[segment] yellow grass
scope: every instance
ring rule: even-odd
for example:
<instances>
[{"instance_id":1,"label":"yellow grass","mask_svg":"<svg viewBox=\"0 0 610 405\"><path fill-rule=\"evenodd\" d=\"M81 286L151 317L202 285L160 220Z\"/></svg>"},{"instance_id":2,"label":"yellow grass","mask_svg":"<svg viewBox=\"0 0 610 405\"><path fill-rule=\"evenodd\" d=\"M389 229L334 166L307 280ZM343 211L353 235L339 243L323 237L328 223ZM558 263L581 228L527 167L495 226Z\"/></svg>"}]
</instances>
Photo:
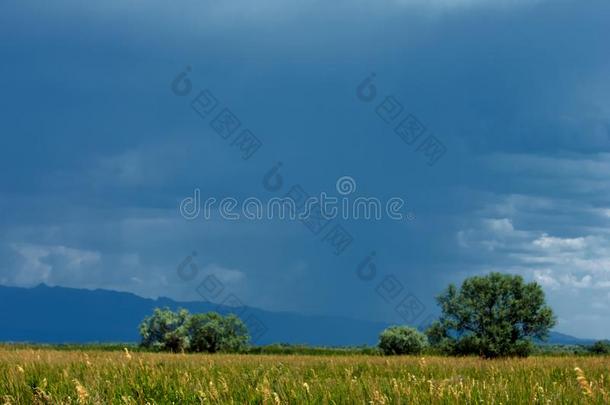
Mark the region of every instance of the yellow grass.
<instances>
[{"instance_id":1,"label":"yellow grass","mask_svg":"<svg viewBox=\"0 0 610 405\"><path fill-rule=\"evenodd\" d=\"M538 357L489 361L476 358L417 357L239 355L197 355L86 351L58 351L46 349L1 349L0 354L0 404L48 404L203 404L216 403L239 404L411 404L415 403L436 404L563 404L582 403L609 404L610 357Z\"/></svg>"}]
</instances>

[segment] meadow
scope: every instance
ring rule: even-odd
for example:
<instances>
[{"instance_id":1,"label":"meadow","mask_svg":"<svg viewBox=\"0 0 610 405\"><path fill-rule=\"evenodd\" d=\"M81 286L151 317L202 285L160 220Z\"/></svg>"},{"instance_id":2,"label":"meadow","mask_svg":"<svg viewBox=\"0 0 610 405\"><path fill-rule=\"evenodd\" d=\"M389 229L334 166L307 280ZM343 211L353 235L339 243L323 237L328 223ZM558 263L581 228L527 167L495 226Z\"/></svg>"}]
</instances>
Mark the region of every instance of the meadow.
<instances>
[{"instance_id":1,"label":"meadow","mask_svg":"<svg viewBox=\"0 0 610 405\"><path fill-rule=\"evenodd\" d=\"M392 357L357 355L329 356L295 355L179 354L92 350L58 350L46 348L13 348L1 347L0 352L0 398L3 404L197 404L411 404L415 403L438 404L574 404L578 403L609 404L610 357L532 357L523 359L484 360L474 357L459 358L402 356Z\"/></svg>"}]
</instances>

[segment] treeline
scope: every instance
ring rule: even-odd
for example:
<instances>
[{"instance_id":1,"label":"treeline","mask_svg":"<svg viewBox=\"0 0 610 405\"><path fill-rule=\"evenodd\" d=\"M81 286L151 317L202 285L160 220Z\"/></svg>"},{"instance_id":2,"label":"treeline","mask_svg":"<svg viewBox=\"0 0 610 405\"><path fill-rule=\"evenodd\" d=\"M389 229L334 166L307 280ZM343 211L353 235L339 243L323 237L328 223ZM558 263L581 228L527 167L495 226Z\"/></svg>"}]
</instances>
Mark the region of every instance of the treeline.
<instances>
[{"instance_id":1,"label":"treeline","mask_svg":"<svg viewBox=\"0 0 610 405\"><path fill-rule=\"evenodd\" d=\"M367 345L343 347L321 346L311 346L303 344L275 343L261 346L249 346L244 350L239 352L240 354L261 355L313 355L336 356L351 356L355 355L380 356L384 355L378 346ZM69 343L63 344L17 343L5 342L0 344L0 350L22 350L26 349L37 350L78 351L96 351L105 352L124 351L125 347L130 352L150 352L151 350L136 343L131 342L119 343L85 343L79 344ZM538 344L534 346L533 355L542 356L583 356L610 355L610 341L599 341L592 345L544 344ZM428 347L421 355L443 355L432 347Z\"/></svg>"},{"instance_id":2,"label":"treeline","mask_svg":"<svg viewBox=\"0 0 610 405\"><path fill-rule=\"evenodd\" d=\"M472 277L465 280L459 288L451 284L437 299L441 312L439 319L423 332L407 326L393 326L380 333L377 348L346 349L348 353L365 350L367 354L397 355L426 353L456 356L475 355L487 358L521 356L544 353L553 350L537 343L546 339L550 330L556 322L553 312L546 303L543 289L536 283L524 283L523 277L491 272L489 275ZM148 349L176 352L224 352L290 354L296 351L307 354L340 354L345 352L340 349L324 349L277 345L258 348L250 348L248 331L244 323L235 315L223 316L214 312L192 315L185 310L174 312L168 309L156 309L153 314L145 319L140 326L141 346ZM610 350L608 342L600 341L587 349L590 354L609 354Z\"/></svg>"},{"instance_id":3,"label":"treeline","mask_svg":"<svg viewBox=\"0 0 610 405\"><path fill-rule=\"evenodd\" d=\"M430 344L427 334L406 326L393 326L381 332L377 346L328 347L299 344L280 343L251 347L246 326L234 315L223 316L214 312L192 315L185 310L172 311L166 308L156 310L141 323L140 330L143 339L137 347L129 344L67 345L43 345L60 350L84 350L92 348L98 350L121 350L126 347L133 351L149 351L228 353L282 355L328 355L332 356L351 355L403 355L407 354L430 355L479 355L479 353L466 352L462 353L448 352L445 348ZM578 345L544 344L536 344L532 346L531 354L556 356L583 355L610 355L610 341L600 341L590 346ZM29 347L24 344L11 347Z\"/></svg>"}]
</instances>

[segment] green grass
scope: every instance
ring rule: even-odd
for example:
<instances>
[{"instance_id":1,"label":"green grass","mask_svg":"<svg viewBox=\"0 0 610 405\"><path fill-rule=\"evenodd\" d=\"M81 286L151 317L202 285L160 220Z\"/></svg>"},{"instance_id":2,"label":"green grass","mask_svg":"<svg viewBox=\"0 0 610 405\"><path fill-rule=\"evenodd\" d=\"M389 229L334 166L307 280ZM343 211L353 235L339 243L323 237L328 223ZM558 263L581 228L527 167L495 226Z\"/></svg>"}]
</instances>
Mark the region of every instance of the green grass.
<instances>
[{"instance_id":1,"label":"green grass","mask_svg":"<svg viewBox=\"0 0 610 405\"><path fill-rule=\"evenodd\" d=\"M470 404L542 404L609 403L610 357L533 357L526 359L484 360L472 357L459 358L437 357L391 357L359 355L276 355L230 354L208 355L199 354L133 353L99 350L59 350L44 348L23 348L0 346L0 400L5 404L47 403L52 404L198 404L219 403L236 404L410 404L414 403L437 404L465 403ZM584 371L580 378L575 366Z\"/></svg>"}]
</instances>

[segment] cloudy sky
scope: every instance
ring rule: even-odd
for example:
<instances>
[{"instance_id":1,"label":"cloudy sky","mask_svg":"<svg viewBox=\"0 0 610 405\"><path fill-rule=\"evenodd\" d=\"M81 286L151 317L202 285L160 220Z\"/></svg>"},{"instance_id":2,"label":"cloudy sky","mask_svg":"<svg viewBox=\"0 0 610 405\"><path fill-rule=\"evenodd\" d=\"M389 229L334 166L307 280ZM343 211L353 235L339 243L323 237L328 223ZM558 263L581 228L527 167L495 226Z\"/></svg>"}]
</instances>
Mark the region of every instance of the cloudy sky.
<instances>
[{"instance_id":1,"label":"cloudy sky","mask_svg":"<svg viewBox=\"0 0 610 405\"><path fill-rule=\"evenodd\" d=\"M54 285L129 291L147 297L166 296L181 300L201 299L197 288L206 275L214 275L230 293L248 305L269 309L401 322L408 318L416 325L437 312L433 299L448 283L491 271L515 273L541 284L559 319L557 330L581 337L610 337L610 56L610 5L607 1L359 0L180 1L30 2L8 0L0 4L0 234L0 284L15 286ZM183 219L177 207L198 188L204 197L266 200L286 194L297 184L310 194L325 192L337 196L336 180L345 175L353 178L357 186L351 197L403 198L414 220L335 220L316 235L298 221L267 220ZM226 140L214 130L213 119L225 107L263 144L249 159L244 159L235 136ZM409 144L394 132L397 123L409 114L426 128L420 139L439 140L446 151L433 166L418 143ZM204 118L194 111L190 102L204 89L218 101L218 109ZM327 233L339 225L353 240L338 256ZM199 273L191 281L179 278L176 269L192 251ZM188 66L189 87L179 96L171 84ZM278 161L282 187L272 192L265 184ZM372 280L359 279L356 271L364 261L377 269ZM422 303L412 314L401 310L402 301ZM373 100L364 100L359 89L375 90Z\"/></svg>"}]
</instances>

